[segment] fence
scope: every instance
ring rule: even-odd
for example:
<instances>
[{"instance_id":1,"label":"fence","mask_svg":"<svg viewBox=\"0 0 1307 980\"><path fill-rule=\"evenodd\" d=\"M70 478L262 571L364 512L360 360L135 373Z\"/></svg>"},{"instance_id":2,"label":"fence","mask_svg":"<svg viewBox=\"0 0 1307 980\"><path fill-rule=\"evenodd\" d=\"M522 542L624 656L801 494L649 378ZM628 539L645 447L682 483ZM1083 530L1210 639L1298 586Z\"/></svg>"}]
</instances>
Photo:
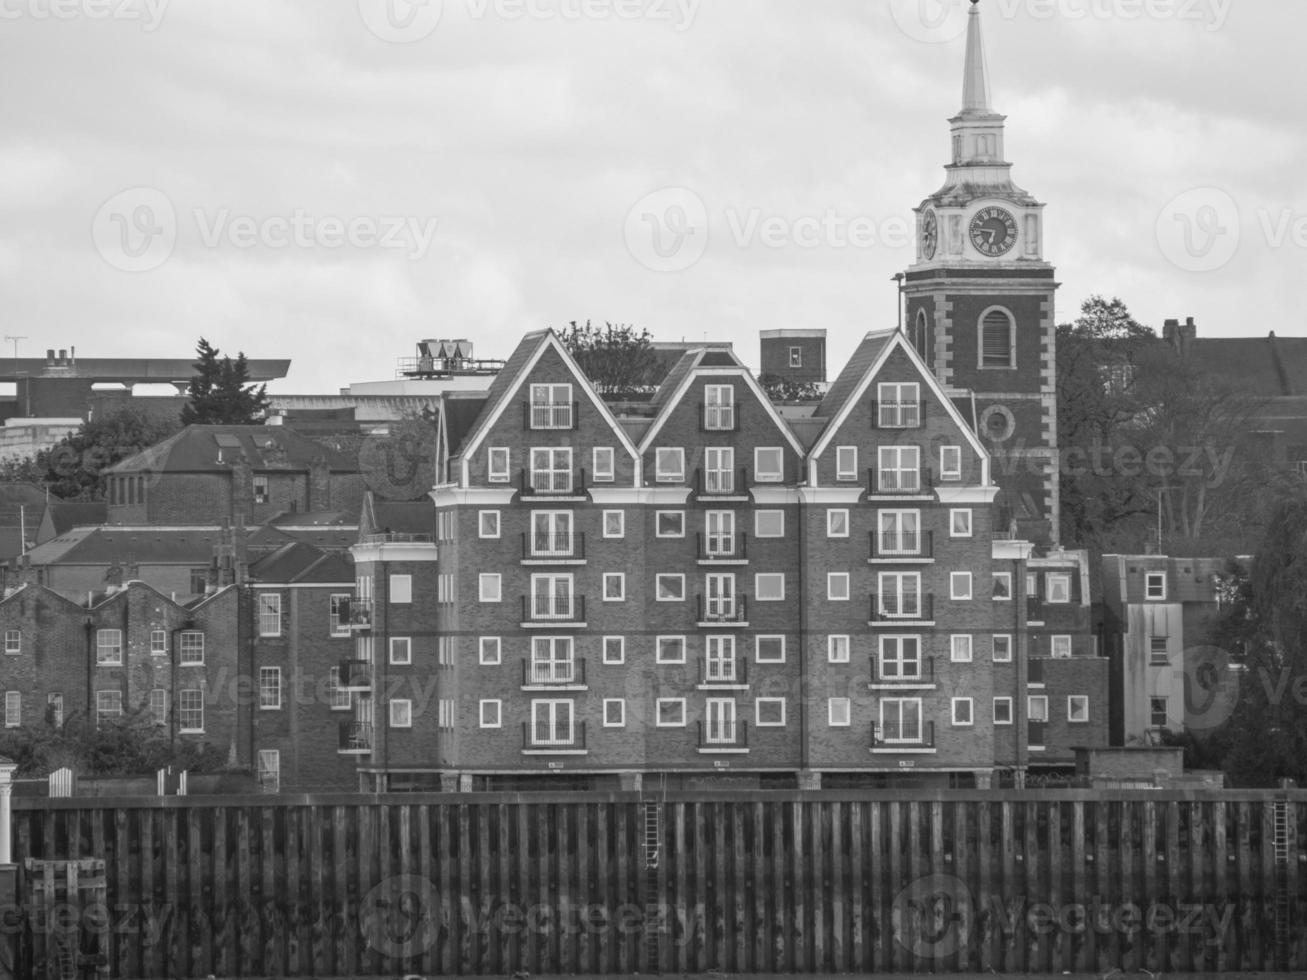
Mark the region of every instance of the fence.
<instances>
[{"instance_id":1,"label":"fence","mask_svg":"<svg viewBox=\"0 0 1307 980\"><path fill-rule=\"evenodd\" d=\"M160 977L554 973L975 971L979 972L1307 970L1307 793L1106 791L886 792L613 794L508 794L32 800L14 800L14 860L105 859L110 970L114 976ZM30 901L30 882L20 882L20 902Z\"/></svg>"}]
</instances>

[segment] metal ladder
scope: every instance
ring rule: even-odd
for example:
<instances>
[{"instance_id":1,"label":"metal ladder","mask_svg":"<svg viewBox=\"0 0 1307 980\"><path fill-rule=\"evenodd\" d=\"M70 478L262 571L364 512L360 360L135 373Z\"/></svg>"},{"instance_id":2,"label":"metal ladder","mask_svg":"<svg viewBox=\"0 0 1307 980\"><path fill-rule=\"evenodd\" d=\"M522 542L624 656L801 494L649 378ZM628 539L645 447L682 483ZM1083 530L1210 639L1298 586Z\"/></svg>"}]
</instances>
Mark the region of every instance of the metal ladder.
<instances>
[{"instance_id":1,"label":"metal ladder","mask_svg":"<svg viewBox=\"0 0 1307 980\"><path fill-rule=\"evenodd\" d=\"M661 947L659 934L663 924L663 911L658 882L658 870L661 858L662 840L662 815L666 792L665 777L662 782L662 801L641 798L644 862L645 920L644 936L647 968L651 973L661 973Z\"/></svg>"},{"instance_id":2,"label":"metal ladder","mask_svg":"<svg viewBox=\"0 0 1307 980\"><path fill-rule=\"evenodd\" d=\"M1277 947L1286 948L1290 940L1291 912L1291 901L1289 875L1290 865L1290 831L1289 804L1287 800L1274 800L1272 804L1273 851L1275 870L1275 936Z\"/></svg>"}]
</instances>

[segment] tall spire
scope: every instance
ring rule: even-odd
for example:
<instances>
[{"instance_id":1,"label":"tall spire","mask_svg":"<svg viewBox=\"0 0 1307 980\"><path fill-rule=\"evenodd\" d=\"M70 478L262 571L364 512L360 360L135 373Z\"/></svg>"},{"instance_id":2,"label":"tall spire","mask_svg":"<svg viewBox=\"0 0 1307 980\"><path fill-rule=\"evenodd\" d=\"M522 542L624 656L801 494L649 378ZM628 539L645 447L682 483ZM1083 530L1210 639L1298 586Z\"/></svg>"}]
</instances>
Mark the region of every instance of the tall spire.
<instances>
[{"instance_id":1,"label":"tall spire","mask_svg":"<svg viewBox=\"0 0 1307 980\"><path fill-rule=\"evenodd\" d=\"M972 0L968 21L966 57L965 63L962 113L967 114L981 113L986 114L991 113L989 84L978 6L979 0Z\"/></svg>"}]
</instances>

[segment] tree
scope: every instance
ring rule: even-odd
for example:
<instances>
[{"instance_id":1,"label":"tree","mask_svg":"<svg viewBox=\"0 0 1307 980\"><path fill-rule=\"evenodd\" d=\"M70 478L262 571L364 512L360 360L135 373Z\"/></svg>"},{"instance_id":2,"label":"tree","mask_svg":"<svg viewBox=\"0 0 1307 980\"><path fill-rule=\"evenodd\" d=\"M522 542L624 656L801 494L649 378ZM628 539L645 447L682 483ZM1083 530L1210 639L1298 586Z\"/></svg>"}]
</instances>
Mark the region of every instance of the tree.
<instances>
[{"instance_id":1,"label":"tree","mask_svg":"<svg viewBox=\"0 0 1307 980\"><path fill-rule=\"evenodd\" d=\"M558 335L562 343L600 394L611 397L626 397L654 387L659 383L659 359L652 347L652 338L647 329L637 332L632 325L616 325L608 321L603 328L595 327L588 320L582 325L574 321Z\"/></svg>"},{"instance_id":2,"label":"tree","mask_svg":"<svg viewBox=\"0 0 1307 980\"><path fill-rule=\"evenodd\" d=\"M38 454L35 460L37 470L43 473L39 480L56 496L71 500L99 500L105 497L104 471L125 459L176 433L180 429L177 421L153 417L139 408L127 407L111 414L84 422L78 430L49 449Z\"/></svg>"},{"instance_id":3,"label":"tree","mask_svg":"<svg viewBox=\"0 0 1307 980\"><path fill-rule=\"evenodd\" d=\"M773 374L762 374L757 380L769 399L773 401L790 401L805 402L820 401L822 397L821 388L814 382L809 381L801 382L783 378Z\"/></svg>"},{"instance_id":4,"label":"tree","mask_svg":"<svg viewBox=\"0 0 1307 980\"><path fill-rule=\"evenodd\" d=\"M248 364L245 353L239 352L234 362L229 355L220 358L220 351L209 344L205 338L199 338L194 374L188 388L188 402L181 412L181 424L261 424L270 406L265 385L256 387L250 382Z\"/></svg>"}]
</instances>

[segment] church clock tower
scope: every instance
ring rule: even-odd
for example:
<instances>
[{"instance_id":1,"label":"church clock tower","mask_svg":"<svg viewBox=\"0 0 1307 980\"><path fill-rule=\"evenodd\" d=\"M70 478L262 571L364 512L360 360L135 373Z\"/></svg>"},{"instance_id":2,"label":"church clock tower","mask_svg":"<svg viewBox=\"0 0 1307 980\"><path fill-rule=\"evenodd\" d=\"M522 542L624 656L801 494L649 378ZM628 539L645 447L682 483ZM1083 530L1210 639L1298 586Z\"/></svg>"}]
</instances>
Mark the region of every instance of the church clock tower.
<instances>
[{"instance_id":1,"label":"church clock tower","mask_svg":"<svg viewBox=\"0 0 1307 980\"><path fill-rule=\"evenodd\" d=\"M951 157L944 186L917 206L917 259L904 276L905 331L946 389L973 395L979 433L994 456L993 474L1000 491L996 503L996 528L1014 528L1022 539L1055 545L1058 534L1058 484L1055 371L1054 269L1043 257L1042 204L1012 181L1004 150L1004 117L992 109L977 0L972 0L968 21L962 109L951 121Z\"/></svg>"}]
</instances>

